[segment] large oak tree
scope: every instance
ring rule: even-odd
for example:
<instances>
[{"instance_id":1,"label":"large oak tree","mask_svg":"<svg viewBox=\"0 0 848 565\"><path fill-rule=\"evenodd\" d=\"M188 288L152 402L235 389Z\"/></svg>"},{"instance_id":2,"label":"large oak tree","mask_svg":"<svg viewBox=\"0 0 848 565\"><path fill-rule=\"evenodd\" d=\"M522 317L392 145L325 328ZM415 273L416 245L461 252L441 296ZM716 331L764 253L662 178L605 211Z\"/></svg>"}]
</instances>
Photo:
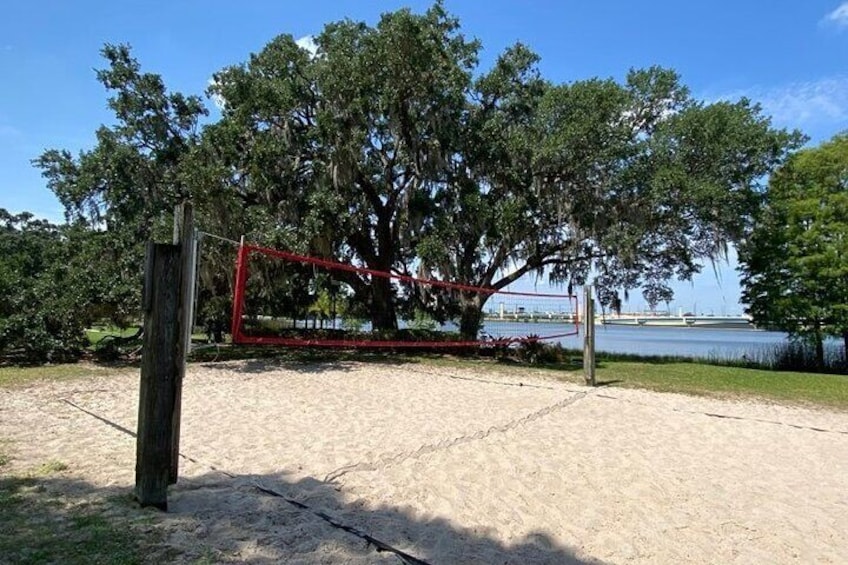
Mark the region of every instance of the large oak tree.
<instances>
[{"instance_id":1,"label":"large oak tree","mask_svg":"<svg viewBox=\"0 0 848 565\"><path fill-rule=\"evenodd\" d=\"M316 54L298 47L290 36L280 36L247 63L218 73L213 91L224 103L224 119L207 131L209 153L223 161L221 180L241 203L266 210L265 234L286 230L277 242L380 270L414 274L499 289L530 273L547 273L556 282L579 284L594 276L604 300L611 303L617 291L642 287L651 303L670 298L670 278L689 279L705 260L718 260L742 233L759 201L762 180L799 143L799 136L772 128L757 106L746 100L706 104L694 100L673 71L656 68L630 71L624 83L599 78L554 85L539 74L537 56L520 43L502 53L491 70L478 72L478 44L464 39L455 20L438 4L421 16L404 10L384 15L375 27L348 21L328 25L315 39ZM487 294L467 293L455 296L419 290L407 293L439 318L459 318L463 334L476 335ZM387 279L366 280L348 274L347 281L370 306L374 328L395 328L397 297Z\"/></svg>"},{"instance_id":2,"label":"large oak tree","mask_svg":"<svg viewBox=\"0 0 848 565\"><path fill-rule=\"evenodd\" d=\"M142 242L168 220L173 204L186 198L195 201L203 227L229 237L245 234L252 240L396 273L411 274L499 289L528 274L547 274L555 282L572 285L595 279L605 303L614 303L617 291L643 287L650 302L669 299L668 279L692 277L703 260L717 260L744 232L761 198L763 179L798 145L799 135L773 129L758 107L746 100L706 104L693 99L674 72L657 68L631 71L623 82L595 78L556 85L540 75L537 56L521 43L504 51L490 70L478 69L479 44L463 37L458 22L438 3L421 15L405 9L383 15L375 26L347 20L330 24L315 38L316 52L301 48L291 36L279 36L247 61L216 73L210 93L221 106L221 118L197 131L205 110L199 99L168 92L158 75L143 73L125 45L104 48L109 67L97 75L111 93L117 124L98 129L96 148L74 156L64 151L47 151L38 161L51 187L65 204L70 218L105 233L104 268L113 270L121 291L112 297L116 311L130 311L135 304ZM467 338L477 334L486 295L445 293L393 286L386 278L339 274L353 291L353 301L369 312L374 329L396 329L399 315L423 308L437 319L457 319ZM227 276L206 277L210 295L226 293L230 283ZM205 265L226 273L230 266L222 255Z\"/></svg>"},{"instance_id":3,"label":"large oak tree","mask_svg":"<svg viewBox=\"0 0 848 565\"><path fill-rule=\"evenodd\" d=\"M384 15L374 28L351 20L330 24L315 38L316 54L299 47L290 35L276 38L245 64L231 67L215 75L213 93L223 101L223 119L206 131L206 163L220 170L218 185L227 187L233 206L261 209L250 228L255 238L303 251L355 262L380 271L398 270L412 263L420 225L430 218L430 193L434 179L440 178L461 129L465 102L478 47L458 33L458 23L437 4L421 16L402 10ZM367 303L374 329L397 329L395 290L387 278L370 278L340 273L362 303Z\"/></svg>"}]
</instances>

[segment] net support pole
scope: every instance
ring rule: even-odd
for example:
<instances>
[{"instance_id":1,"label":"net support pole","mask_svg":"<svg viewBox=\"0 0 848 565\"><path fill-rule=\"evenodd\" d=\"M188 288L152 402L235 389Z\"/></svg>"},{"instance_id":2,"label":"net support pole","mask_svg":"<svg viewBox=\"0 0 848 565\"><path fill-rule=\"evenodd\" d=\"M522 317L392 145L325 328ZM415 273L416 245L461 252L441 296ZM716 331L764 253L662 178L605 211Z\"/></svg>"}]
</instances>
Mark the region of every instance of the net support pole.
<instances>
[{"instance_id":1,"label":"net support pole","mask_svg":"<svg viewBox=\"0 0 848 565\"><path fill-rule=\"evenodd\" d=\"M596 385L595 372L596 367L595 356L595 326L594 303L593 294L591 285L585 285L584 290L584 342L583 355L584 377L587 385L594 387Z\"/></svg>"},{"instance_id":2,"label":"net support pole","mask_svg":"<svg viewBox=\"0 0 848 565\"><path fill-rule=\"evenodd\" d=\"M178 481L181 416L181 402L183 382L186 370L186 361L190 353L193 324L197 242L193 208L189 202L184 202L175 207L175 222L174 245L180 248L180 288L179 315L180 341L178 345L178 365L172 421L172 430L171 455L169 475L169 484L174 484Z\"/></svg>"},{"instance_id":3,"label":"net support pole","mask_svg":"<svg viewBox=\"0 0 848 565\"><path fill-rule=\"evenodd\" d=\"M171 477L173 445L173 419L175 411L180 369L182 365L179 305L180 301L181 249L178 245L148 243L147 250L143 299L144 313L143 351L141 364L136 463L135 497L142 506L153 506L167 511L167 488Z\"/></svg>"},{"instance_id":4,"label":"net support pole","mask_svg":"<svg viewBox=\"0 0 848 565\"><path fill-rule=\"evenodd\" d=\"M248 276L247 255L249 251L245 245L244 236L242 236L240 241L236 264L231 329L232 343L242 343L242 319L244 308L244 300L245 288Z\"/></svg>"}]
</instances>

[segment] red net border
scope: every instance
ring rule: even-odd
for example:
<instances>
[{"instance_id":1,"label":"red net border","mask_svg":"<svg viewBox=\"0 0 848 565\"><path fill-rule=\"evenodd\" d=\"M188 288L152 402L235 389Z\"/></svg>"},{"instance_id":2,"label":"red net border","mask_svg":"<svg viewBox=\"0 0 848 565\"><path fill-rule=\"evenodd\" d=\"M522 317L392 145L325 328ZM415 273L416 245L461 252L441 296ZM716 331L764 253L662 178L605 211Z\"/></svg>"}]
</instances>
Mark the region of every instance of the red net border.
<instances>
[{"instance_id":1,"label":"red net border","mask_svg":"<svg viewBox=\"0 0 848 565\"><path fill-rule=\"evenodd\" d=\"M549 340L578 335L580 319L577 307L577 296L569 294L539 293L504 291L488 288L395 274L319 258L300 255L293 253L255 245L242 243L239 247L236 263L236 268L231 331L232 343L243 345L272 345L302 347L392 348L456 348L490 346L508 346L521 343ZM449 341L367 340L309 339L285 337L246 335L243 330L243 321L245 292L248 276L248 256L253 252L265 254L289 261L310 264L336 270L340 270L406 282L421 283L444 288L491 294L532 297L559 298L570 300L574 309L574 331L542 336L512 337L475 340Z\"/></svg>"}]
</instances>

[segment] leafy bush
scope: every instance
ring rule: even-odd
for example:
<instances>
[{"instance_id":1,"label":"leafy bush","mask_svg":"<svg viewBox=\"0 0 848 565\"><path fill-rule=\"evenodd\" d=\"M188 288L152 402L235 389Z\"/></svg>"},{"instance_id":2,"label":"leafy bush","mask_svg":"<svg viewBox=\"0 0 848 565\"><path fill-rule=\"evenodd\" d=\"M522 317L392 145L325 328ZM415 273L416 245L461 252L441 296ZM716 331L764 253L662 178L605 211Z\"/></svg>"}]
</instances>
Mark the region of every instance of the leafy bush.
<instances>
[{"instance_id":1,"label":"leafy bush","mask_svg":"<svg viewBox=\"0 0 848 565\"><path fill-rule=\"evenodd\" d=\"M52 361L66 361L79 357L87 343L84 331L88 321L85 315L87 298L74 282L76 278L71 258L72 248L63 232L57 227L43 220L35 220L31 214L25 213L14 216L0 208L0 355L8 360L25 363L40 363Z\"/></svg>"},{"instance_id":2,"label":"leafy bush","mask_svg":"<svg viewBox=\"0 0 848 565\"><path fill-rule=\"evenodd\" d=\"M526 340L521 342L518 347L517 353L519 359L530 364L537 364L540 362L539 357L545 348L545 344L539 340L537 335L529 335Z\"/></svg>"},{"instance_id":3,"label":"leafy bush","mask_svg":"<svg viewBox=\"0 0 848 565\"><path fill-rule=\"evenodd\" d=\"M410 328L418 330L427 330L434 331L438 329L438 322L429 314L422 310L416 309L413 318L409 323Z\"/></svg>"}]
</instances>

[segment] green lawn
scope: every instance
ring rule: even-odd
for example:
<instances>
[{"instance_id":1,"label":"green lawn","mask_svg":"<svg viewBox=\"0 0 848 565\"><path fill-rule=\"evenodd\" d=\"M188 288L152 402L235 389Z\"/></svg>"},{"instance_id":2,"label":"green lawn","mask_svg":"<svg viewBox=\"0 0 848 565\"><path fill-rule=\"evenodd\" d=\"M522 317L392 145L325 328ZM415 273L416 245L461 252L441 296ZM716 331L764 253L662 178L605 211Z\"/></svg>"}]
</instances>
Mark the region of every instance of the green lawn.
<instances>
[{"instance_id":1,"label":"green lawn","mask_svg":"<svg viewBox=\"0 0 848 565\"><path fill-rule=\"evenodd\" d=\"M785 403L810 404L831 408L848 409L848 376L792 372L783 372L712 365L676 359L662 359L658 358L613 360L601 358L598 362L597 381L604 386L648 389L654 391L741 398L757 398ZM307 351L284 351L281 356L289 362L356 361L383 363L411 362L441 367L468 367L483 371L515 373L525 371L538 372L572 382L582 382L582 370L578 362L542 367L532 367L516 362L498 362L491 360L438 355L424 355L412 356L369 353ZM135 368L120 368L81 363L35 367L0 367L0 387L14 387L44 380L65 380L113 374L117 371L135 371ZM205 352L194 357L200 359L213 355L219 359L235 359L248 352L252 356L275 356L281 354L280 350L228 348L220 352Z\"/></svg>"},{"instance_id":2,"label":"green lawn","mask_svg":"<svg viewBox=\"0 0 848 565\"><path fill-rule=\"evenodd\" d=\"M785 404L796 404L844 410L848 410L848 376L812 373L773 371L706 364L677 358L646 358L640 361L630 356L624 360L600 358L597 362L596 382L601 386L643 389L664 392L737 399L742 398L756 399ZM515 362L497 362L487 359L468 359L445 356L417 357L410 360L439 367L471 367L481 371L514 375L520 371L535 371L539 374L574 383L584 383L582 362L575 354L571 362L531 367Z\"/></svg>"},{"instance_id":3,"label":"green lawn","mask_svg":"<svg viewBox=\"0 0 848 565\"><path fill-rule=\"evenodd\" d=\"M113 375L117 372L132 370L107 366L101 366L85 363L72 364L50 365L28 367L22 367L12 366L0 367L0 386L4 388L22 386L32 383L43 381L53 381L79 379L95 376Z\"/></svg>"},{"instance_id":4,"label":"green lawn","mask_svg":"<svg viewBox=\"0 0 848 565\"><path fill-rule=\"evenodd\" d=\"M138 330L137 326L124 329L108 326L99 326L86 330L86 334L92 345L96 345L103 339L108 336L121 337L128 337L134 335Z\"/></svg>"},{"instance_id":5,"label":"green lawn","mask_svg":"<svg viewBox=\"0 0 848 565\"><path fill-rule=\"evenodd\" d=\"M7 563L46 564L51 563L88 564L134 564L143 562L144 550L143 546L158 542L160 535L133 533L133 525L150 519L143 514L133 520L115 512L118 502L109 498L95 502L76 500L67 494L52 493L48 485L53 478L43 476L11 477L0 475L0 561ZM63 469L59 464L37 474L41 475Z\"/></svg>"},{"instance_id":6,"label":"green lawn","mask_svg":"<svg viewBox=\"0 0 848 565\"><path fill-rule=\"evenodd\" d=\"M637 361L615 361L599 360L596 379L601 384L687 394L740 398L757 398L784 403L809 404L848 410L848 376L792 372L783 372L710 365L692 362L677 361L665 362Z\"/></svg>"}]
</instances>

